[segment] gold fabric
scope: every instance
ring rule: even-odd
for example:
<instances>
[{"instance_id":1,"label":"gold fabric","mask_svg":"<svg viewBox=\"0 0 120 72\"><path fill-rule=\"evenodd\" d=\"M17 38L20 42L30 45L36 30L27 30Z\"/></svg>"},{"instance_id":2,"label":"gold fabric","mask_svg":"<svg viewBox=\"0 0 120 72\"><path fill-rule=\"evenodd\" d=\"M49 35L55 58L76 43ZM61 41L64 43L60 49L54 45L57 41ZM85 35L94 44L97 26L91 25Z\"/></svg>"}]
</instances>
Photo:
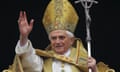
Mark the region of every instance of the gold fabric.
<instances>
[{"instance_id":1,"label":"gold fabric","mask_svg":"<svg viewBox=\"0 0 120 72\"><path fill-rule=\"evenodd\" d=\"M5 69L1 72L24 72L20 59L20 57L16 55L15 56L12 66L11 64L8 69ZM106 64L104 62L101 62L97 63L98 72L115 72L115 70L111 68ZM51 72L52 71L50 67L47 71L47 67L45 68L44 66L45 69L43 70L46 70L46 72L49 70L49 72ZM76 71L76 67L74 65L72 68L73 71ZM50 65L52 64L47 61L46 64L47 65L51 66ZM51 57L50 59L52 60ZM16 65L15 66L15 64L16 64Z\"/></svg>"},{"instance_id":2,"label":"gold fabric","mask_svg":"<svg viewBox=\"0 0 120 72\"><path fill-rule=\"evenodd\" d=\"M21 62L20 57L17 55L15 55L14 60L12 65L10 65L8 69L4 69L2 72L24 72Z\"/></svg>"},{"instance_id":3,"label":"gold fabric","mask_svg":"<svg viewBox=\"0 0 120 72\"><path fill-rule=\"evenodd\" d=\"M88 72L87 63L87 52L85 48L84 48L82 43L79 39L79 42L78 40L75 42L78 42L76 43L80 45L73 45L73 47L73 48L72 49L71 47L71 52L70 57L67 57L55 54L53 51L45 51L38 49L36 49L36 54L42 56L43 56L47 59L44 60L44 65L43 72L48 72L49 69L49 72L52 72L52 67L51 69L52 65L52 59L54 58L59 60L65 62L69 63L71 66L72 72L80 72L80 70L83 72ZM19 56L17 55L16 54L12 65L10 65L8 69L5 69L1 72L24 72L21 62L21 60ZM99 72L115 72L115 70L110 68L110 67L102 62L98 62L100 63L97 63L97 67ZM74 47L78 47L76 48L75 49Z\"/></svg>"},{"instance_id":4,"label":"gold fabric","mask_svg":"<svg viewBox=\"0 0 120 72\"><path fill-rule=\"evenodd\" d=\"M87 63L87 52L83 46L82 42L79 40L77 40L77 44L80 44L78 45L77 45L71 48L71 52L70 57L66 57L64 56L58 55L52 51L48 51L45 53L46 52L42 52L41 54L46 53L43 55L46 55L47 52L49 54L49 58L45 60L44 70L45 72L47 68L48 70L48 67L52 65L50 65L51 63L49 65L49 61L52 61L52 58L58 59L58 60L66 62L70 64L72 69L75 70L72 72L79 72L80 70L84 72L88 72ZM76 47L78 48L73 48Z\"/></svg>"},{"instance_id":5,"label":"gold fabric","mask_svg":"<svg viewBox=\"0 0 120 72\"><path fill-rule=\"evenodd\" d=\"M67 30L71 32L74 32L75 29L78 21L78 16L75 10L72 6L68 0L51 0L46 9L44 15L43 20L43 24L48 34L52 31L55 30ZM81 72L78 70L81 70L83 72L88 72L87 63L87 52L83 46L81 41L77 41L77 45L75 47L71 48L72 53L71 51L70 57L66 57L62 56L56 54L51 51L45 51L36 49L36 54L42 56L46 57L45 61L44 62L44 67L43 71L46 72L48 72L49 69L49 72L52 72L52 59L55 58L61 61L63 61L69 63L70 63L72 70L72 72ZM19 56L15 55L15 57L12 65L10 65L8 69L4 69L3 72L24 72L21 62L21 60ZM114 69L111 69L102 62L101 64L101 62L97 64L98 70L100 72L115 72Z\"/></svg>"},{"instance_id":6,"label":"gold fabric","mask_svg":"<svg viewBox=\"0 0 120 72\"><path fill-rule=\"evenodd\" d=\"M78 17L76 12L74 8L72 7L71 3L67 0L51 0L46 9L44 15L43 20L43 24L48 34L50 33L48 32L52 32L51 31L60 29L61 30L67 30L73 32L74 32L76 25L78 21Z\"/></svg>"},{"instance_id":7,"label":"gold fabric","mask_svg":"<svg viewBox=\"0 0 120 72\"><path fill-rule=\"evenodd\" d=\"M49 69L49 72L52 72L52 62L53 58L48 58L44 60L44 70L43 68L44 71L42 72L48 72ZM76 54L76 49L75 48L71 48L71 52L70 57L72 60L73 58L76 59L74 58ZM72 64L70 64L72 71L73 72L80 72L79 68ZM54 53L53 50L52 53ZM61 58L63 58L62 56ZM50 51L50 53L51 53L51 52ZM59 56L59 55L58 54L58 56ZM60 59L59 58L59 60L60 60ZM87 66L86 67L87 69ZM84 70L84 72L85 72L85 71ZM87 71L86 70L86 72L87 72Z\"/></svg>"}]
</instances>

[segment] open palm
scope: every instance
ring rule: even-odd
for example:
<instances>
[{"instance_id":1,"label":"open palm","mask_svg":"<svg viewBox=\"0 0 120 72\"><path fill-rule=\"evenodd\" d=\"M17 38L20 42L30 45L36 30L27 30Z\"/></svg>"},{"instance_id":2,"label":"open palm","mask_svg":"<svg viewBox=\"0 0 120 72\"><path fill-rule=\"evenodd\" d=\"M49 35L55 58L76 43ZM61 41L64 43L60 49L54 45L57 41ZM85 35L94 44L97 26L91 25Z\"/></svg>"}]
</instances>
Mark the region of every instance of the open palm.
<instances>
[{"instance_id":1,"label":"open palm","mask_svg":"<svg viewBox=\"0 0 120 72\"><path fill-rule=\"evenodd\" d=\"M26 13L25 11L20 11L18 22L20 34L22 37L28 37L28 36L30 33L33 27L33 24L34 20L32 19L31 18L30 23L28 23Z\"/></svg>"}]
</instances>

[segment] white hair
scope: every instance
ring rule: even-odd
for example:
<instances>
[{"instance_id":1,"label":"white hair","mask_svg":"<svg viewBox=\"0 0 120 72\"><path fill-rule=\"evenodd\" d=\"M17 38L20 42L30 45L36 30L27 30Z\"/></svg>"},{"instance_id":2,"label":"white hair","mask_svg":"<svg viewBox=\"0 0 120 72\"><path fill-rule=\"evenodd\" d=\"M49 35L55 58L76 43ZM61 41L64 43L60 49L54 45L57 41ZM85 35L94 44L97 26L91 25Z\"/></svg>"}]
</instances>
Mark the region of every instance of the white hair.
<instances>
[{"instance_id":1,"label":"white hair","mask_svg":"<svg viewBox=\"0 0 120 72\"><path fill-rule=\"evenodd\" d=\"M74 37L74 34L72 32L65 30L65 31L69 38L70 36L70 38ZM50 39L50 33L49 35L49 41Z\"/></svg>"},{"instance_id":2,"label":"white hair","mask_svg":"<svg viewBox=\"0 0 120 72\"><path fill-rule=\"evenodd\" d=\"M67 31L65 31L68 36L70 37L74 37L74 34L72 32L65 30Z\"/></svg>"}]
</instances>

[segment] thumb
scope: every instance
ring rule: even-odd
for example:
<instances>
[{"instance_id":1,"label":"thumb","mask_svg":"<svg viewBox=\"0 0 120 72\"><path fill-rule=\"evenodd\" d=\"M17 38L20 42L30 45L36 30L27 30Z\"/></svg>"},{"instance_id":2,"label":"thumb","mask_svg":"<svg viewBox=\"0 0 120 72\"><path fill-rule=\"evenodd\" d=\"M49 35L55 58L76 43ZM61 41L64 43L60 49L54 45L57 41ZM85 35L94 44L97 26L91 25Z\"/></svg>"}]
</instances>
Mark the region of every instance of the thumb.
<instances>
[{"instance_id":1,"label":"thumb","mask_svg":"<svg viewBox=\"0 0 120 72\"><path fill-rule=\"evenodd\" d=\"M30 30L32 30L34 22L34 19L31 19L29 27Z\"/></svg>"}]
</instances>

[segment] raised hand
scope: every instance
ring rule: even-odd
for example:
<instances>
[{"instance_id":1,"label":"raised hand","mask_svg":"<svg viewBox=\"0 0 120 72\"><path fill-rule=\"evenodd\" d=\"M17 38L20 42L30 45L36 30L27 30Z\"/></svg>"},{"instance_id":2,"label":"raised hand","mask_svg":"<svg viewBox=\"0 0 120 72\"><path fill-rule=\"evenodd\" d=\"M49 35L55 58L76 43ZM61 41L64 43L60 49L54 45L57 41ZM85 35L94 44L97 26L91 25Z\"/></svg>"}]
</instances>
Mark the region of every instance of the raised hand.
<instances>
[{"instance_id":1,"label":"raised hand","mask_svg":"<svg viewBox=\"0 0 120 72\"><path fill-rule=\"evenodd\" d=\"M27 41L29 35L32 30L33 26L33 24L34 20L32 18L28 24L28 22L27 18L26 13L25 11L20 11L18 22L20 34L20 45L23 46Z\"/></svg>"}]
</instances>

